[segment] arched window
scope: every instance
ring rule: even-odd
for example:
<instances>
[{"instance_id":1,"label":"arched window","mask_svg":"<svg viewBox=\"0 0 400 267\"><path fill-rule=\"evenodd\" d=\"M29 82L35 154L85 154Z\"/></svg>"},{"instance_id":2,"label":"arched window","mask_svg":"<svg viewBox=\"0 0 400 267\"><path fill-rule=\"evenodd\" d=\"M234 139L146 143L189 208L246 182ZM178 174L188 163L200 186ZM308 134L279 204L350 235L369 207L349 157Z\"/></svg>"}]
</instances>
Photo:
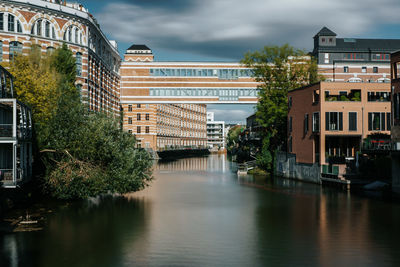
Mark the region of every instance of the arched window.
<instances>
[{"instance_id":1,"label":"arched window","mask_svg":"<svg viewBox=\"0 0 400 267\"><path fill-rule=\"evenodd\" d=\"M52 27L52 38L55 39L56 39L56 35L54 27Z\"/></svg>"},{"instance_id":2,"label":"arched window","mask_svg":"<svg viewBox=\"0 0 400 267\"><path fill-rule=\"evenodd\" d=\"M49 55L52 55L54 53L55 49L54 47L48 47L46 52L48 56Z\"/></svg>"},{"instance_id":3,"label":"arched window","mask_svg":"<svg viewBox=\"0 0 400 267\"><path fill-rule=\"evenodd\" d=\"M15 16L10 14L8 14L8 31L13 32L15 31Z\"/></svg>"},{"instance_id":4,"label":"arched window","mask_svg":"<svg viewBox=\"0 0 400 267\"><path fill-rule=\"evenodd\" d=\"M82 76L82 55L79 51L77 54L76 52L76 68L77 76Z\"/></svg>"},{"instance_id":5,"label":"arched window","mask_svg":"<svg viewBox=\"0 0 400 267\"><path fill-rule=\"evenodd\" d=\"M14 61L13 60L18 54L22 54L22 43L15 41L11 41L9 45L9 57L10 61Z\"/></svg>"}]
</instances>

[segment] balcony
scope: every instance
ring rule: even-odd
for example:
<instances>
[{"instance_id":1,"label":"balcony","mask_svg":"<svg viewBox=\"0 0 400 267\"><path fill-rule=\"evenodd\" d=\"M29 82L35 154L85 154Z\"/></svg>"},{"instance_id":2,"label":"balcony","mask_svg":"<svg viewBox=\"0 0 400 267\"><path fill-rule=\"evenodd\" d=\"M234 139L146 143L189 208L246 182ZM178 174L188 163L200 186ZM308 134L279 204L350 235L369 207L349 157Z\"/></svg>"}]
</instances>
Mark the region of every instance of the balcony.
<instances>
[{"instance_id":1,"label":"balcony","mask_svg":"<svg viewBox=\"0 0 400 267\"><path fill-rule=\"evenodd\" d=\"M361 90L351 90L350 92L342 91L344 92L339 92L339 94L330 94L330 92L326 91L325 94L325 101L330 102L340 101L347 102L345 101L360 102L361 100Z\"/></svg>"},{"instance_id":2,"label":"balcony","mask_svg":"<svg viewBox=\"0 0 400 267\"><path fill-rule=\"evenodd\" d=\"M368 92L368 102L390 102L391 100L391 96L390 92Z\"/></svg>"}]
</instances>

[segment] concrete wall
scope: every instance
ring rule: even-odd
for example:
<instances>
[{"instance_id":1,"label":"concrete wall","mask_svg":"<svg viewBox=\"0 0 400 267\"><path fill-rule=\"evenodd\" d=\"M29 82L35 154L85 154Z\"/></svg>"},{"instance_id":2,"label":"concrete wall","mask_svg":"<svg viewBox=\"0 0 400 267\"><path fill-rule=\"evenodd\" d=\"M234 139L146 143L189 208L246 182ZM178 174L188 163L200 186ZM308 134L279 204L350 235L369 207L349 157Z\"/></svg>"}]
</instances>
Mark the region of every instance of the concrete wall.
<instances>
[{"instance_id":1,"label":"concrete wall","mask_svg":"<svg viewBox=\"0 0 400 267\"><path fill-rule=\"evenodd\" d=\"M276 159L276 175L281 176L286 178L295 179L308 182L316 183L321 184L321 179L320 181L321 175L320 167L318 164L314 164L296 163L296 155L288 153L282 152L277 152Z\"/></svg>"}]
</instances>

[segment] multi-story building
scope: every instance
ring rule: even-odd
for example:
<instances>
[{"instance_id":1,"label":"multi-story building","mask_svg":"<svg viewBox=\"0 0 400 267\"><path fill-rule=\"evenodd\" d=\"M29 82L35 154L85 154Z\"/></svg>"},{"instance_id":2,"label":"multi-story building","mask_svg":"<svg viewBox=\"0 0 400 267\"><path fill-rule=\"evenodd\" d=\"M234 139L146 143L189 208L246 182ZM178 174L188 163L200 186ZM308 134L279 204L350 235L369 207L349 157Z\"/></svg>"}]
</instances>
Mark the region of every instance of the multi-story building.
<instances>
[{"instance_id":1,"label":"multi-story building","mask_svg":"<svg viewBox=\"0 0 400 267\"><path fill-rule=\"evenodd\" d=\"M361 150L363 139L375 133L390 135L391 125L391 92L389 83L359 83L337 82L321 82L303 87L289 92L288 135L288 151L295 154L297 162L311 164L315 163L324 164L328 163L331 156L337 159L354 159L357 151ZM339 175L344 173L345 165L340 163Z\"/></svg>"},{"instance_id":2,"label":"multi-story building","mask_svg":"<svg viewBox=\"0 0 400 267\"><path fill-rule=\"evenodd\" d=\"M392 89L392 123L391 136L393 144L392 151L392 188L395 192L400 193L400 51L391 54L391 67Z\"/></svg>"},{"instance_id":3,"label":"multi-story building","mask_svg":"<svg viewBox=\"0 0 400 267\"><path fill-rule=\"evenodd\" d=\"M314 48L311 54L317 59L319 69L319 73L323 75L328 81L353 82L390 82L390 54L395 51L400 50L400 39L371 39L349 38L337 38L337 34L324 26L314 37Z\"/></svg>"},{"instance_id":4,"label":"multi-story building","mask_svg":"<svg viewBox=\"0 0 400 267\"><path fill-rule=\"evenodd\" d=\"M225 122L223 121L215 121L214 118L214 112L207 112L207 131L208 147L211 148L216 148L220 149L220 148L224 149L225 147Z\"/></svg>"},{"instance_id":5,"label":"multi-story building","mask_svg":"<svg viewBox=\"0 0 400 267\"><path fill-rule=\"evenodd\" d=\"M155 62L151 49L144 45L133 45L126 52L121 68L121 99L124 115L124 129L135 135L142 147L150 148L156 151L171 147L188 146L207 147L207 137L206 104L213 103L257 103L257 84L251 76L251 70L237 63L189 62ZM148 114L148 120L143 120L143 113Z\"/></svg>"},{"instance_id":6,"label":"multi-story building","mask_svg":"<svg viewBox=\"0 0 400 267\"><path fill-rule=\"evenodd\" d=\"M32 47L40 48L43 53L50 53L65 42L73 52L76 58L77 73L76 84L83 98L87 102L90 109L97 111L102 110L116 114L120 113L119 88L119 70L121 59L118 52L116 42L108 40L94 17L80 4L57 0L0 0L0 62L10 62L17 53L28 54Z\"/></svg>"}]
</instances>

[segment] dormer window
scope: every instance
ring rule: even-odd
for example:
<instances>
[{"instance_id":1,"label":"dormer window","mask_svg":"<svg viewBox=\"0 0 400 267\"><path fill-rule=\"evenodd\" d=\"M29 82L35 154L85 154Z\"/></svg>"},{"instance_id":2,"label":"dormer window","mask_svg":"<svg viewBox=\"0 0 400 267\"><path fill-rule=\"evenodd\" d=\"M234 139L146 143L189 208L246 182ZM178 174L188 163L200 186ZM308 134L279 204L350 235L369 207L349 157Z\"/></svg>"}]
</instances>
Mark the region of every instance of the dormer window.
<instances>
[{"instance_id":1,"label":"dormer window","mask_svg":"<svg viewBox=\"0 0 400 267\"><path fill-rule=\"evenodd\" d=\"M332 43L333 42L333 38L329 38L329 43Z\"/></svg>"},{"instance_id":2,"label":"dormer window","mask_svg":"<svg viewBox=\"0 0 400 267\"><path fill-rule=\"evenodd\" d=\"M327 39L323 38L321 39L322 43L325 43L327 41L325 40Z\"/></svg>"}]
</instances>

